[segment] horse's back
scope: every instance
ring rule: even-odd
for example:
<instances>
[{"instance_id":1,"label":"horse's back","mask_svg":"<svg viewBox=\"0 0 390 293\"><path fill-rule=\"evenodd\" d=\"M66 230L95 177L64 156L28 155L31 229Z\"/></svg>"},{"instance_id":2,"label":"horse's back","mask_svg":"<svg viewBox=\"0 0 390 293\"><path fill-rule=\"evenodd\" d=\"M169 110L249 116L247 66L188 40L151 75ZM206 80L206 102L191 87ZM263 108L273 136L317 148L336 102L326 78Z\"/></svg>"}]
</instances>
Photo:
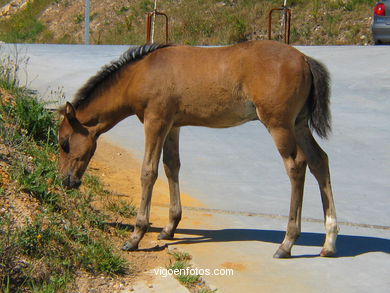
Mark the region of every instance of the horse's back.
<instances>
[{"instance_id":1,"label":"horse's back","mask_svg":"<svg viewBox=\"0 0 390 293\"><path fill-rule=\"evenodd\" d=\"M145 94L150 100L151 105L154 104L158 107L163 104L174 110L176 123L180 125L198 125L214 127L228 127L237 125L259 118L256 109L278 104L278 100L272 100L271 96L280 95L287 95L282 91L290 91L295 82L299 83L297 77L301 76L303 55L295 49L289 46L275 42L265 41L251 41L227 47L207 47L173 46L156 51L140 65L145 70L144 77L147 73L148 78L143 78Z\"/></svg>"}]
</instances>

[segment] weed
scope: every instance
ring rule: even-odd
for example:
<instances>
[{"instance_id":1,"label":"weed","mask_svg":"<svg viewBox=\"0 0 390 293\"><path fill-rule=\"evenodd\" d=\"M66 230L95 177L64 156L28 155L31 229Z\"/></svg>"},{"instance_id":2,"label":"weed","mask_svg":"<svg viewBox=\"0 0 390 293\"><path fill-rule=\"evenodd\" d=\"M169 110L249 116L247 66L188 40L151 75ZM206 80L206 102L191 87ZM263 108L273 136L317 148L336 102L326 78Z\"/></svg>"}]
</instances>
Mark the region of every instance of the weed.
<instances>
[{"instance_id":1,"label":"weed","mask_svg":"<svg viewBox=\"0 0 390 293\"><path fill-rule=\"evenodd\" d=\"M303 4L303 3L307 1L308 0L291 0L287 1L288 6L292 7ZM313 0L316 1L318 0Z\"/></svg>"},{"instance_id":2,"label":"weed","mask_svg":"<svg viewBox=\"0 0 390 293\"><path fill-rule=\"evenodd\" d=\"M84 177L84 186L88 187L90 190L96 194L102 195L103 194L107 194L107 192L104 188L104 185L100 178L91 174L87 173Z\"/></svg>"},{"instance_id":3,"label":"weed","mask_svg":"<svg viewBox=\"0 0 390 293\"><path fill-rule=\"evenodd\" d=\"M5 89L10 90L14 90L20 92L26 90L20 86L19 81L19 76L21 73L21 71L25 71L30 58L25 56L18 48L16 44L13 49L7 54L3 53L3 49L0 45L0 51L1 55L0 62L0 86Z\"/></svg>"},{"instance_id":4,"label":"weed","mask_svg":"<svg viewBox=\"0 0 390 293\"><path fill-rule=\"evenodd\" d=\"M315 20L317 21L317 19L319 16L320 1L318 0L312 0L313 4L313 15Z\"/></svg>"},{"instance_id":5,"label":"weed","mask_svg":"<svg viewBox=\"0 0 390 293\"><path fill-rule=\"evenodd\" d=\"M200 280L200 276L198 275L190 275L183 274L178 276L178 280L183 284L188 286L199 282Z\"/></svg>"},{"instance_id":6,"label":"weed","mask_svg":"<svg viewBox=\"0 0 390 293\"><path fill-rule=\"evenodd\" d=\"M186 252L176 250L172 250L168 253L173 256L175 262L170 261L169 265L166 266L166 269L172 271L179 282L185 286L190 289L191 292L197 292L210 293L218 291L216 290L211 290L205 283L202 279L200 275L196 275L196 270L192 268L189 262L191 260L191 256Z\"/></svg>"},{"instance_id":7,"label":"weed","mask_svg":"<svg viewBox=\"0 0 390 293\"><path fill-rule=\"evenodd\" d=\"M56 275L54 274L50 279L49 281L45 281L41 283L36 283L33 281L31 281L31 287L33 288L33 292L40 293L52 293L56 292L61 291L66 288L67 283L68 283L73 279L71 275L67 274L63 275Z\"/></svg>"},{"instance_id":8,"label":"weed","mask_svg":"<svg viewBox=\"0 0 390 293\"><path fill-rule=\"evenodd\" d=\"M175 277L184 285L188 287L200 281L200 276L198 275L194 275L186 273L192 271L187 269L190 267L190 266L187 260L176 260L174 263L170 262L170 264L171 265L167 266L167 269L175 272L179 272L179 274L175 274Z\"/></svg>"},{"instance_id":9,"label":"weed","mask_svg":"<svg viewBox=\"0 0 390 293\"><path fill-rule=\"evenodd\" d=\"M153 10L153 1L149 0L142 0L139 4L139 9L141 14L145 14Z\"/></svg>"},{"instance_id":10,"label":"weed","mask_svg":"<svg viewBox=\"0 0 390 293\"><path fill-rule=\"evenodd\" d=\"M114 226L115 228L114 232L116 236L123 238L127 238L129 234L132 230L130 226L121 224L120 223L116 223Z\"/></svg>"},{"instance_id":11,"label":"weed","mask_svg":"<svg viewBox=\"0 0 390 293\"><path fill-rule=\"evenodd\" d=\"M95 12L93 12L90 16L89 18L90 22L91 22L99 16L99 13Z\"/></svg>"},{"instance_id":12,"label":"weed","mask_svg":"<svg viewBox=\"0 0 390 293\"><path fill-rule=\"evenodd\" d=\"M18 249L17 243L15 238L14 225L12 220L9 215L2 216L0 218L0 288L6 288L5 292L10 292L11 287L11 283L15 283L18 276L18 261L16 256Z\"/></svg>"},{"instance_id":13,"label":"weed","mask_svg":"<svg viewBox=\"0 0 390 293\"><path fill-rule=\"evenodd\" d=\"M245 19L237 16L232 16L230 19L231 24L233 28L229 38L229 42L233 42L233 43L245 41L246 39L245 33L246 33L247 28L247 24Z\"/></svg>"},{"instance_id":14,"label":"weed","mask_svg":"<svg viewBox=\"0 0 390 293\"><path fill-rule=\"evenodd\" d=\"M42 227L42 223L39 221L32 223L27 223L23 230L21 230L18 236L18 243L21 249L23 249L24 253L30 256L41 257L44 253L43 248L50 238L50 232Z\"/></svg>"},{"instance_id":15,"label":"weed","mask_svg":"<svg viewBox=\"0 0 390 293\"><path fill-rule=\"evenodd\" d=\"M52 168L46 166L41 163L36 169L31 171L26 167L22 167L22 172L18 173L17 179L21 185L23 191L27 192L42 202L53 206L57 204L58 198L58 194L50 190L51 177L56 176L53 172Z\"/></svg>"},{"instance_id":16,"label":"weed","mask_svg":"<svg viewBox=\"0 0 390 293\"><path fill-rule=\"evenodd\" d=\"M107 216L100 212L92 208L90 208L84 207L81 212L81 218L93 227L95 227L105 231L107 228L107 224L108 216Z\"/></svg>"},{"instance_id":17,"label":"weed","mask_svg":"<svg viewBox=\"0 0 390 293\"><path fill-rule=\"evenodd\" d=\"M127 265L125 261L120 257L114 254L109 246L102 241L98 242L93 241L93 242L86 246L83 250L79 258L84 268L91 272L96 273L105 273L110 275L117 274L122 274L126 273L127 269Z\"/></svg>"},{"instance_id":18,"label":"weed","mask_svg":"<svg viewBox=\"0 0 390 293\"><path fill-rule=\"evenodd\" d=\"M121 15L128 11L129 11L130 7L127 6L123 6L117 10L116 9L116 13L117 15Z\"/></svg>"},{"instance_id":19,"label":"weed","mask_svg":"<svg viewBox=\"0 0 390 293\"><path fill-rule=\"evenodd\" d=\"M172 250L174 251L171 251L168 253L174 257L176 261L187 261L191 260L191 256L190 254L186 252L176 251Z\"/></svg>"},{"instance_id":20,"label":"weed","mask_svg":"<svg viewBox=\"0 0 390 293\"><path fill-rule=\"evenodd\" d=\"M331 14L327 14L326 16L327 24L325 28L326 28L326 32L328 36L332 37L338 34L339 30L337 29L337 25L339 22L340 18Z\"/></svg>"},{"instance_id":21,"label":"weed","mask_svg":"<svg viewBox=\"0 0 390 293\"><path fill-rule=\"evenodd\" d=\"M174 263L170 262L170 263L167 267L167 269L175 271L176 270L183 270L188 267L188 262L186 261L175 261Z\"/></svg>"},{"instance_id":22,"label":"weed","mask_svg":"<svg viewBox=\"0 0 390 293\"><path fill-rule=\"evenodd\" d=\"M125 26L127 30L127 31L131 31L133 25L134 17L130 15L131 16L127 16L124 18Z\"/></svg>"},{"instance_id":23,"label":"weed","mask_svg":"<svg viewBox=\"0 0 390 293\"><path fill-rule=\"evenodd\" d=\"M112 201L112 200L108 202L106 209L122 217L128 218L136 216L137 212L137 210L133 204L128 202L124 200Z\"/></svg>"},{"instance_id":24,"label":"weed","mask_svg":"<svg viewBox=\"0 0 390 293\"><path fill-rule=\"evenodd\" d=\"M52 145L57 143L57 130L58 128L55 121L53 113L48 111L44 111L46 103L40 101L36 98L29 96L24 95L20 96L16 99L16 114L19 119L20 127L26 130L28 135L32 137L35 141Z\"/></svg>"},{"instance_id":25,"label":"weed","mask_svg":"<svg viewBox=\"0 0 390 293\"><path fill-rule=\"evenodd\" d=\"M79 13L75 15L74 18L74 22L75 24L79 24L83 23L84 19L84 15L81 13Z\"/></svg>"}]
</instances>

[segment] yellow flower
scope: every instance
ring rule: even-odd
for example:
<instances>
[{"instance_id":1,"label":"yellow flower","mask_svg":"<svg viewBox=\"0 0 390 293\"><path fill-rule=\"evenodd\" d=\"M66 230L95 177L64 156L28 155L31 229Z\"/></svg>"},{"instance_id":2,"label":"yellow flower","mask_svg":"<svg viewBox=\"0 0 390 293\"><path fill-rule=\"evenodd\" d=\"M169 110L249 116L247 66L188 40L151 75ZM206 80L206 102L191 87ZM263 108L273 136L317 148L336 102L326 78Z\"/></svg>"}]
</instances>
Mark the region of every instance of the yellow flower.
<instances>
[{"instance_id":1,"label":"yellow flower","mask_svg":"<svg viewBox=\"0 0 390 293\"><path fill-rule=\"evenodd\" d=\"M42 237L42 235L40 234L39 235L38 233L37 238L39 241Z\"/></svg>"}]
</instances>

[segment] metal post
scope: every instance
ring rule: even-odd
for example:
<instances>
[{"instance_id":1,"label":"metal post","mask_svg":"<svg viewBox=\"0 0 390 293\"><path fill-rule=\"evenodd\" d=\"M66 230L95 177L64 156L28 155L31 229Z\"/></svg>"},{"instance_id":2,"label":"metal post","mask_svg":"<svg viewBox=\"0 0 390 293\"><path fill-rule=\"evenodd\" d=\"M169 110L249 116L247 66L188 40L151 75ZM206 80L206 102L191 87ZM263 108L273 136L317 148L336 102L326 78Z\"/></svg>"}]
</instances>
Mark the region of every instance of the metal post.
<instances>
[{"instance_id":1,"label":"metal post","mask_svg":"<svg viewBox=\"0 0 390 293\"><path fill-rule=\"evenodd\" d=\"M90 14L90 0L85 0L85 44L88 45L89 43L89 32Z\"/></svg>"},{"instance_id":2,"label":"metal post","mask_svg":"<svg viewBox=\"0 0 390 293\"><path fill-rule=\"evenodd\" d=\"M154 37L155 27L155 23L157 8L157 0L155 0L154 3L154 14L152 15L151 26L151 43L154 43Z\"/></svg>"},{"instance_id":3,"label":"metal post","mask_svg":"<svg viewBox=\"0 0 390 293\"><path fill-rule=\"evenodd\" d=\"M164 17L165 19L165 42L168 43L169 39L169 21L168 16L164 13L163 13L156 11L152 11L147 14L147 21L146 26L147 24L146 33L146 43L149 44L154 42L154 31L152 31L153 27L153 18L154 18L159 15Z\"/></svg>"},{"instance_id":4,"label":"metal post","mask_svg":"<svg viewBox=\"0 0 390 293\"><path fill-rule=\"evenodd\" d=\"M272 21L272 13L275 11L282 11L283 15L283 22L284 34L283 38L285 43L288 44L290 43L290 38L291 18L291 10L286 6L284 6L280 8L274 8L270 10L269 14L268 33L268 37L271 41ZM286 0L284 1L286 4Z\"/></svg>"}]
</instances>

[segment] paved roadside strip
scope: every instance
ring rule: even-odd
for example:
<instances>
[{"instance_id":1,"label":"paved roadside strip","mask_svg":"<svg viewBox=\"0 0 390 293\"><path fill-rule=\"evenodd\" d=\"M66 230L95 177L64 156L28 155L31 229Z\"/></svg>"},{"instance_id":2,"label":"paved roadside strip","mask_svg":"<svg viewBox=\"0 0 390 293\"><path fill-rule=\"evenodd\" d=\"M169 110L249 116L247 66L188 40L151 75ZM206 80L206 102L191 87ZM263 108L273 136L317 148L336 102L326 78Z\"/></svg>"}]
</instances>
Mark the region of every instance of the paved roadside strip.
<instances>
[{"instance_id":1,"label":"paved roadside strip","mask_svg":"<svg viewBox=\"0 0 390 293\"><path fill-rule=\"evenodd\" d=\"M233 274L218 275L210 274L202 276L211 287L218 288L218 292L237 292L245 288L245 292L347 292L368 292L375 286L375 292L389 292L390 282L388 275L390 260L390 231L386 230L341 224L338 242L338 252L334 258L318 257L324 238L324 228L322 223L304 221L302 225L302 235L293 249L291 259L274 259L271 257L284 237L285 219L266 217L256 217L239 214L232 214L212 213L208 209L184 209L185 218L178 228L175 240L166 242L170 248L174 247L187 252L193 256L193 266L211 272L215 270L232 269ZM159 214L168 213L167 208L155 207L153 211Z\"/></svg>"}]
</instances>

